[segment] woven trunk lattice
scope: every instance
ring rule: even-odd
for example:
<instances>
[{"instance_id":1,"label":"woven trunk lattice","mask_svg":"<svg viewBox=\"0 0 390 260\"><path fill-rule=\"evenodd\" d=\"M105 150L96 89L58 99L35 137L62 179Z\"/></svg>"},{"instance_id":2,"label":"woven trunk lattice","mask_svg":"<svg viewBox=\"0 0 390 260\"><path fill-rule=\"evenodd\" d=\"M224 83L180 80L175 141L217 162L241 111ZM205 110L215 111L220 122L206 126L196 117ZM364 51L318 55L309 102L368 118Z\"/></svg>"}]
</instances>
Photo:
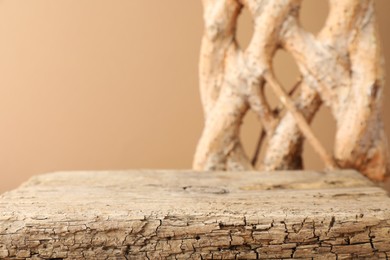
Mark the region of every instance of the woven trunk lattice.
<instances>
[{"instance_id":1,"label":"woven trunk lattice","mask_svg":"<svg viewBox=\"0 0 390 260\"><path fill-rule=\"evenodd\" d=\"M302 147L304 139L308 140L321 157L328 168L354 168L375 180L382 180L389 171L389 154L386 137L384 132L381 108L384 82L383 62L377 34L373 0L329 0L330 10L327 20L323 28L316 36L302 28L299 23L299 11L302 0L203 0L205 29L202 44L200 64L200 88L205 117L205 126L196 151L193 167L198 170L252 170L255 166L245 153L239 138L240 125L248 110L253 110L258 116L263 128L258 147L268 140L260 167L264 170L299 169L303 167L302 158ZM291 54L299 67L301 78L291 92L287 93L276 78L272 69L272 58L280 47ZM309 124L322 104L329 107L337 125L333 153L326 151L311 130ZM254 31L250 44L245 50L241 49L236 40L235 35L238 16L243 8L247 8L253 17ZM282 114L280 109L273 109L268 103L264 93L266 87L271 88L288 112Z\"/></svg>"}]
</instances>

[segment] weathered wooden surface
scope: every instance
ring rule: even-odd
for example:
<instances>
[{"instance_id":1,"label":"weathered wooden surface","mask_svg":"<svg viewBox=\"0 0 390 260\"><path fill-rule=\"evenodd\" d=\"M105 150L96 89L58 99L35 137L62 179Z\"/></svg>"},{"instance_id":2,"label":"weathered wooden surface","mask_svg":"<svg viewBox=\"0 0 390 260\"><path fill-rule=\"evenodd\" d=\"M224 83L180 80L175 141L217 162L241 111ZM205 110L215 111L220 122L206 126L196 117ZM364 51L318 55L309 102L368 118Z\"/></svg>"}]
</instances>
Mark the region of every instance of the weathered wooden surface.
<instances>
[{"instance_id":1,"label":"weathered wooden surface","mask_svg":"<svg viewBox=\"0 0 390 260\"><path fill-rule=\"evenodd\" d=\"M390 200L382 189L376 187L357 173L348 171L330 173L316 172L281 172L269 173L247 172L211 172L169 171L115 171L111 172L62 172L35 177L21 187L0 197L0 259L7 259L219 259L287 259L291 258L304 259L388 259L390 255Z\"/></svg>"}]
</instances>

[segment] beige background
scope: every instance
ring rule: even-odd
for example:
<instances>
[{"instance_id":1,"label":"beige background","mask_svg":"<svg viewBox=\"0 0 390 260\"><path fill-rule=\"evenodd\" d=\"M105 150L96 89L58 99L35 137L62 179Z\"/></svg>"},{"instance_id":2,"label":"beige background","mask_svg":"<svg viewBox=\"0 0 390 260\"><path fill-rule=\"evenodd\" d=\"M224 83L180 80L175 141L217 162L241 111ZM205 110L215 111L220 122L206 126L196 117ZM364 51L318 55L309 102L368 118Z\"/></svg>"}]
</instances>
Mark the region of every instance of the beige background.
<instances>
[{"instance_id":1,"label":"beige background","mask_svg":"<svg viewBox=\"0 0 390 260\"><path fill-rule=\"evenodd\" d=\"M0 193L15 187L32 175L59 170L88 170L142 168L190 168L195 146L202 129L202 116L198 90L197 67L202 29L202 10L200 0L72 0L0 0L0 170L1 176ZM325 0L305 0L302 12L302 23L308 30L318 31L326 17L327 5ZM387 71L390 75L390 35L388 31L390 0L376 0L383 45L388 62ZM291 58L280 52L275 59L277 74L285 85L292 85L297 75L297 70ZM314 129L327 148L331 149L334 126L328 111L324 110L314 123ZM252 154L259 126L252 115L248 115L242 134L246 150ZM240 19L239 38L243 45L247 44L251 32L250 17L246 14ZM323 166L310 148L306 146L305 154L307 168L317 169ZM386 90L388 94L384 109L387 132L390 137L390 91Z\"/></svg>"}]
</instances>

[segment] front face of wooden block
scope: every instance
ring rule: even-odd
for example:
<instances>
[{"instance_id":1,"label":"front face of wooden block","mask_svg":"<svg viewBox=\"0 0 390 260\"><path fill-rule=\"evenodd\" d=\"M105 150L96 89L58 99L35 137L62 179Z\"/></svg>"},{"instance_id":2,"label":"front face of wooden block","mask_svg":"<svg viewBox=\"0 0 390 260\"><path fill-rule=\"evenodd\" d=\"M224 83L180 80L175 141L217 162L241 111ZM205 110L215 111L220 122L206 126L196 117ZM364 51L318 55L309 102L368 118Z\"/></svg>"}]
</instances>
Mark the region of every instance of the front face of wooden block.
<instances>
[{"instance_id":1,"label":"front face of wooden block","mask_svg":"<svg viewBox=\"0 0 390 260\"><path fill-rule=\"evenodd\" d=\"M36 177L17 190L2 195L0 199L0 259L51 258L76 259L104 259L110 257L117 259L159 259L163 258L180 259L221 259L266 259L323 257L328 259L361 257L370 258L386 258L386 254L390 255L390 200L384 191L378 188L357 173L351 171L333 172L277 172L273 173L239 172L232 173L226 172L204 173L185 171L132 171L128 172L69 172L50 174Z\"/></svg>"}]
</instances>

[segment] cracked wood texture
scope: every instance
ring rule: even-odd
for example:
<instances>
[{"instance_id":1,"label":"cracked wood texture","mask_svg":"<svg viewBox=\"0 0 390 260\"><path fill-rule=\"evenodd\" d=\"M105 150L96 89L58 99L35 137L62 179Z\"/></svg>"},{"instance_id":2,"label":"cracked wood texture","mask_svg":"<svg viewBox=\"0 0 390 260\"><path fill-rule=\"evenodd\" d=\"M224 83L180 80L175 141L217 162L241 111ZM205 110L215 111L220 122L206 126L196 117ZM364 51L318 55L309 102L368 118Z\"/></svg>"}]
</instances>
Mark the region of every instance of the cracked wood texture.
<instances>
[{"instance_id":1,"label":"cracked wood texture","mask_svg":"<svg viewBox=\"0 0 390 260\"><path fill-rule=\"evenodd\" d=\"M303 0L203 0L205 29L202 44L200 60L200 89L205 118L205 126L197 147L193 164L194 170L251 170L255 169L272 170L303 169L302 144L305 139L312 145L329 168L354 168L374 180L383 180L389 173L389 151L383 126L382 105L384 81L383 58L379 44L376 26L376 20L373 0L329 0L330 11L325 25L316 36L301 27L299 21L299 10ZM267 146L263 147L265 155L260 164L256 166L257 153L252 161L244 151L239 136L240 128L243 118L250 109L258 115L263 128L257 152L267 138ZM310 129L309 124L322 105L329 108L336 122L336 130L333 153L326 151ZM278 48L290 53L297 63L301 76L293 90L287 93L288 86L283 87L274 76L272 65L273 58ZM241 48L236 39L237 20L243 8L247 8L253 19L254 32L249 46L245 49ZM264 88L272 89L286 109L285 114L278 108L272 108L267 101Z\"/></svg>"},{"instance_id":2,"label":"cracked wood texture","mask_svg":"<svg viewBox=\"0 0 390 260\"><path fill-rule=\"evenodd\" d=\"M0 198L0 259L291 259L388 259L390 255L390 199L383 190L375 186L363 176L353 171L321 172L209 172L144 170L140 171L84 172L61 172L34 177L16 190L3 194Z\"/></svg>"}]
</instances>

